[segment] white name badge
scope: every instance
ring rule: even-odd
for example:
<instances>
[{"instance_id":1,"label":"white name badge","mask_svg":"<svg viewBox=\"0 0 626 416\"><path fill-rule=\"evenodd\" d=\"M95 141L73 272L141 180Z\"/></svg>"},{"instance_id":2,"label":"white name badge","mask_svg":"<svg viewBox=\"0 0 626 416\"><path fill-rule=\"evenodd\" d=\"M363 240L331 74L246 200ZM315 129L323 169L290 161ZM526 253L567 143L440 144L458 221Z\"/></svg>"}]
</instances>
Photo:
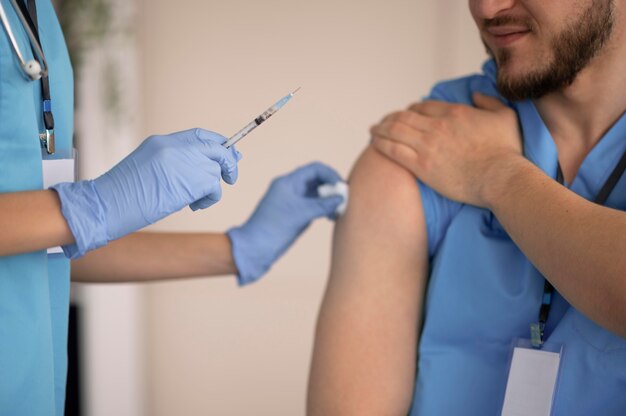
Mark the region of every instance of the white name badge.
<instances>
[{"instance_id":1,"label":"white name badge","mask_svg":"<svg viewBox=\"0 0 626 416\"><path fill-rule=\"evenodd\" d=\"M56 184L64 182L74 182L76 170L75 167L75 158L70 158L66 159L45 159L42 161L43 179L43 188L46 189ZM63 253L61 247L54 247L47 250L48 254Z\"/></svg>"},{"instance_id":2,"label":"white name badge","mask_svg":"<svg viewBox=\"0 0 626 416\"><path fill-rule=\"evenodd\" d=\"M543 416L549 416L551 413L554 395L557 383L562 352L562 346L545 344L541 349L536 349L531 346L529 340L518 340L513 348L509 373L501 416L520 416L524 415Z\"/></svg>"}]
</instances>

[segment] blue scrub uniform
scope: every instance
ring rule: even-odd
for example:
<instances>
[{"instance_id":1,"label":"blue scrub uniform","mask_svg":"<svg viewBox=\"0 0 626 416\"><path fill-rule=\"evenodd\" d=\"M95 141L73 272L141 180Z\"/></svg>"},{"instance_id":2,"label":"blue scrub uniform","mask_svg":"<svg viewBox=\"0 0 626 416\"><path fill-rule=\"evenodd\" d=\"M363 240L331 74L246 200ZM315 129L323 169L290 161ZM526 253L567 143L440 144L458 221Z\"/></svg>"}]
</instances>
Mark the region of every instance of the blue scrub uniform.
<instances>
[{"instance_id":1,"label":"blue scrub uniform","mask_svg":"<svg viewBox=\"0 0 626 416\"><path fill-rule=\"evenodd\" d=\"M450 201L420 183L428 234L431 263L431 274L426 300L424 325L419 350L419 366L411 415L500 415L507 378L510 349L514 338L529 338L529 324L537 321L543 292L544 279L511 239L490 211ZM561 372L554 400L553 414L566 416L585 415L626 415L626 340L610 333L591 321L556 294L546 329L546 340L564 345L561 363ZM626 116L622 116L587 156L569 189L588 200L593 200L612 171L626 148ZM531 101L510 104L518 114L523 132L525 156L552 178L557 178L557 150L550 134ZM482 74L442 83L434 87L430 98L450 102L470 104L473 91L498 97L495 85L496 65L491 61L484 65ZM626 178L622 177L605 205L626 211Z\"/></svg>"},{"instance_id":2,"label":"blue scrub uniform","mask_svg":"<svg viewBox=\"0 0 626 416\"><path fill-rule=\"evenodd\" d=\"M62 255L47 255L45 250L16 256L0 257L0 414L15 416L63 415L67 367L67 336L69 293L69 261ZM43 129L40 81L28 81L20 67L4 28L0 28L0 193L42 189L42 155L38 135ZM68 156L72 146L73 114L73 75L63 35L52 6L49 0L37 0L37 6L40 37L49 67L52 103L55 122L57 157ZM1 0L22 53L31 60L32 54L26 33L9 1Z\"/></svg>"}]
</instances>

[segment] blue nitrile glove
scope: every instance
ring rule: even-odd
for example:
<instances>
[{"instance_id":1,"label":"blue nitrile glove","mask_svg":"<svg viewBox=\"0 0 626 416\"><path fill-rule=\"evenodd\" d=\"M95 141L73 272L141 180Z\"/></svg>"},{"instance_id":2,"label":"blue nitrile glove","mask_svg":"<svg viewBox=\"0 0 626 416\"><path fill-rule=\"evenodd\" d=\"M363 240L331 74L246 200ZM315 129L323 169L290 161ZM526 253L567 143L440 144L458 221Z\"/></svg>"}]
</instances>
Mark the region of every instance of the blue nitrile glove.
<instances>
[{"instance_id":1,"label":"blue nitrile glove","mask_svg":"<svg viewBox=\"0 0 626 416\"><path fill-rule=\"evenodd\" d=\"M63 214L75 238L75 243L62 247L68 258L77 258L89 251L144 227L189 205L192 210L207 208L221 199L220 176L227 184L234 184L238 175L237 164L240 157L234 148L227 149L221 145L227 140L219 134L200 129L192 129L168 135L149 137L134 151L109 171L96 179L70 183L62 183L52 187L59 195Z\"/></svg>"},{"instance_id":2,"label":"blue nitrile glove","mask_svg":"<svg viewBox=\"0 0 626 416\"><path fill-rule=\"evenodd\" d=\"M248 221L241 226L230 229L227 233L231 241L234 261L238 271L238 281L240 285L250 283L260 278L308 226L314 219L324 216L334 219L336 209L344 199L339 196L320 198L317 192L317 186L328 183L333 184L342 179L332 168L318 162L314 162L298 169L289 174L275 179L267 192Z\"/></svg>"}]
</instances>

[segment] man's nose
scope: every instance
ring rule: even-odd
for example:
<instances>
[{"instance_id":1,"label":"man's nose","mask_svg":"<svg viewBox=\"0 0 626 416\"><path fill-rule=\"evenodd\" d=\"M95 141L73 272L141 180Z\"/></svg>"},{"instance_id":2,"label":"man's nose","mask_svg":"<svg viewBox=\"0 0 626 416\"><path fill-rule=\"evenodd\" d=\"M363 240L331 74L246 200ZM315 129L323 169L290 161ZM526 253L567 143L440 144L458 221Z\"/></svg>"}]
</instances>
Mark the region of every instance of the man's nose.
<instances>
[{"instance_id":1,"label":"man's nose","mask_svg":"<svg viewBox=\"0 0 626 416\"><path fill-rule=\"evenodd\" d=\"M470 0L470 9L475 19L492 19L499 15L502 12L512 9L518 0Z\"/></svg>"}]
</instances>

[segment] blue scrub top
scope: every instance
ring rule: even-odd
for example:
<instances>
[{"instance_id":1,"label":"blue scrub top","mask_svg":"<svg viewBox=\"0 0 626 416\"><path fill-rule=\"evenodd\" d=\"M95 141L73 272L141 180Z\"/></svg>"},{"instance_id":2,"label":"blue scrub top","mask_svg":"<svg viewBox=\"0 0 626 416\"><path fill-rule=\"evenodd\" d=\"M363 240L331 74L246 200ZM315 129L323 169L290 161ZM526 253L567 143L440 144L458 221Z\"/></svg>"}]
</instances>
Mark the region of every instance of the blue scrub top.
<instances>
[{"instance_id":1,"label":"blue scrub top","mask_svg":"<svg viewBox=\"0 0 626 416\"><path fill-rule=\"evenodd\" d=\"M418 372L411 415L499 415L503 402L512 343L515 338L529 338L529 324L537 321L543 292L544 279L511 239L493 214L487 210L450 201L419 182L427 226L431 271L425 306L425 320L419 348ZM556 294L546 329L547 342L555 342L564 345L560 378L554 400L553 415L626 415L626 340L607 331L590 320ZM626 116L622 116L586 157L569 189L588 200L593 200L626 149ZM557 178L557 149L551 136L532 102L508 103L517 113L522 127L525 156L552 178ZM449 102L470 104L473 91L499 97L495 84L496 66L492 60L485 64L481 74L441 83L434 88L429 98ZM626 178L622 177L605 205L626 211Z\"/></svg>"},{"instance_id":2,"label":"blue scrub top","mask_svg":"<svg viewBox=\"0 0 626 416\"><path fill-rule=\"evenodd\" d=\"M14 416L63 415L67 367L67 336L69 293L69 261L62 255L47 255L45 250L16 256L0 257L0 414ZM21 68L4 29L0 27L0 193L42 189L42 155L38 135L43 130L41 89L39 81L34 82L27 79ZM55 122L57 157L67 156L72 146L73 124L73 76L68 54L59 23L49 0L37 0L37 6L40 37L49 67L52 103ZM32 54L26 33L9 1L1 0L24 58L32 59Z\"/></svg>"}]
</instances>

